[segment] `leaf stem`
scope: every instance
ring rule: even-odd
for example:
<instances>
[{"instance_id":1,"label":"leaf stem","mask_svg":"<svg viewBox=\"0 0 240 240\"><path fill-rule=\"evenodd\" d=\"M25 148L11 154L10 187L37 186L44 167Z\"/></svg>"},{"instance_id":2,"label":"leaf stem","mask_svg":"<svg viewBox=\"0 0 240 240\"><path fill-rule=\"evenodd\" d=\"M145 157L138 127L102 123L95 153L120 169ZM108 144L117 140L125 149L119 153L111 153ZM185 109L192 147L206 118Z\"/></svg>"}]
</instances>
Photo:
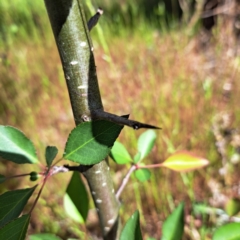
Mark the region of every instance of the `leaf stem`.
<instances>
[{"instance_id":1,"label":"leaf stem","mask_svg":"<svg viewBox=\"0 0 240 240\"><path fill-rule=\"evenodd\" d=\"M27 174L22 174L11 176L5 177L6 180L14 178L22 177L26 176L30 176L30 173L25 173Z\"/></svg>"},{"instance_id":2,"label":"leaf stem","mask_svg":"<svg viewBox=\"0 0 240 240\"><path fill-rule=\"evenodd\" d=\"M48 171L47 175L44 177L42 186L41 187L33 204L29 212L30 216L37 203L39 198L40 198L40 196L47 180L50 175L51 177L51 171Z\"/></svg>"},{"instance_id":3,"label":"leaf stem","mask_svg":"<svg viewBox=\"0 0 240 240\"><path fill-rule=\"evenodd\" d=\"M136 169L145 168L156 168L164 166L161 164L163 163L158 163L160 164L156 164L144 165L138 165L137 164Z\"/></svg>"}]
</instances>

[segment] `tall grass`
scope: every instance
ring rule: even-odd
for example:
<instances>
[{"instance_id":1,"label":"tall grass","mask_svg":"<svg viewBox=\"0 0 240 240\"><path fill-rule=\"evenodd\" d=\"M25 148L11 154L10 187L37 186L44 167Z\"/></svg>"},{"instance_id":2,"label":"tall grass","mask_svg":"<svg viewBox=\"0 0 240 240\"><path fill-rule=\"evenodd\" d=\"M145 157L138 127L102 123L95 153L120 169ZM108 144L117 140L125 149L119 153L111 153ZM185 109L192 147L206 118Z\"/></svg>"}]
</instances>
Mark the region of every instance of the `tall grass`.
<instances>
[{"instance_id":1,"label":"tall grass","mask_svg":"<svg viewBox=\"0 0 240 240\"><path fill-rule=\"evenodd\" d=\"M173 152L186 149L208 158L212 164L206 169L183 176L165 169L153 170L151 181L141 185L133 178L122 196L122 216L124 223L136 207L142 210L142 224L145 237L150 236L159 238L161 231L161 223L177 203L184 200L189 211L192 201L207 202L212 193L207 183L211 181L223 181L224 177L217 172L221 167L221 157L217 151L212 128L216 114L228 112L231 117L231 128L237 128L240 120L240 113L238 99L240 88L237 79L239 63L231 53L232 47L226 39L232 39L228 28L219 25L212 41L207 48L202 48L197 35L192 39L185 35L183 27L180 31L168 27L165 19L160 22L161 28L146 21L140 5L124 2L116 13L110 4L106 5L105 14L100 21L112 63L106 60L106 53L98 40L96 29L91 33L94 43L98 77L105 110L120 115L130 113L130 118L162 127L158 134L157 143L147 162L155 163L163 161ZM68 134L74 126L69 100L58 54L50 29L43 1L0 1L0 52L1 56L0 75L0 114L1 124L12 125L23 130L34 142L42 159L46 145L56 145L59 149L63 149ZM61 236L83 236L77 231L78 226L66 219L62 221L63 226L60 230L56 220L65 218L61 205L61 195L64 191L62 184L62 176L56 176L56 180L49 184L47 191L52 193L48 202L42 199L39 207L33 215L31 231L49 231L57 233ZM135 154L136 140L142 130L138 132L125 128L120 137L120 141L124 143L132 154ZM110 163L114 172L113 176L117 186L127 170ZM1 165L0 170L10 175L16 170L12 165ZM226 98L223 86L230 81L233 87ZM163 14L160 4L156 10ZM237 178L237 172L233 170L232 175ZM82 232L88 231L82 226ZM156 22L162 18L155 18ZM41 216L40 222L37 216Z\"/></svg>"}]
</instances>

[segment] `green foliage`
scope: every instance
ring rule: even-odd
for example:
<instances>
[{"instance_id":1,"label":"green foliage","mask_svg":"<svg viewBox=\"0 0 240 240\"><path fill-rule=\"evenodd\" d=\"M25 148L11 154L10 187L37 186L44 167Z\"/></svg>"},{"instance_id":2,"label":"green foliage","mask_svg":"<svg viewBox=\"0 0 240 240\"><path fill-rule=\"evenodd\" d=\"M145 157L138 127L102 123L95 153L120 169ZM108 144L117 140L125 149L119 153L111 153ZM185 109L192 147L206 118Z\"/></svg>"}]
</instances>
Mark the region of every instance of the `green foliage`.
<instances>
[{"instance_id":1,"label":"green foliage","mask_svg":"<svg viewBox=\"0 0 240 240\"><path fill-rule=\"evenodd\" d=\"M156 138L156 134L154 130L147 130L140 135L137 142L137 149L138 151L134 157L134 161L125 147L122 143L116 141L111 151L110 155L114 161L118 164L126 164L132 162L136 164L138 163L148 156L152 149L154 145Z\"/></svg>"},{"instance_id":2,"label":"green foliage","mask_svg":"<svg viewBox=\"0 0 240 240\"><path fill-rule=\"evenodd\" d=\"M151 172L147 169L139 169L135 171L135 175L137 179L141 182L144 182L150 179L151 175Z\"/></svg>"},{"instance_id":3,"label":"green foliage","mask_svg":"<svg viewBox=\"0 0 240 240\"><path fill-rule=\"evenodd\" d=\"M139 211L135 211L133 215L129 218L122 231L120 236L120 240L127 240L125 239L132 240L143 240L142 235L140 227L140 222Z\"/></svg>"},{"instance_id":4,"label":"green foliage","mask_svg":"<svg viewBox=\"0 0 240 240\"><path fill-rule=\"evenodd\" d=\"M162 240L181 240L182 238L184 227L184 203L180 203L176 209L172 212L164 222L163 224L162 231Z\"/></svg>"},{"instance_id":5,"label":"green foliage","mask_svg":"<svg viewBox=\"0 0 240 240\"><path fill-rule=\"evenodd\" d=\"M239 199L231 198L231 200L230 198L226 204L225 209L226 213L230 216L234 216L236 214L240 211L240 201Z\"/></svg>"},{"instance_id":6,"label":"green foliage","mask_svg":"<svg viewBox=\"0 0 240 240\"><path fill-rule=\"evenodd\" d=\"M28 163L34 163L38 162L35 149L32 143L22 132L17 129L13 127L7 126L0 126L0 156L7 160L12 161L19 164Z\"/></svg>"},{"instance_id":7,"label":"green foliage","mask_svg":"<svg viewBox=\"0 0 240 240\"><path fill-rule=\"evenodd\" d=\"M155 131L153 130L148 130L143 133L142 133L138 139L137 147L138 151L138 153L134 158L134 162L137 163L144 159L151 151L155 143L156 138L157 136ZM139 155L140 153L140 157Z\"/></svg>"},{"instance_id":8,"label":"green foliage","mask_svg":"<svg viewBox=\"0 0 240 240\"><path fill-rule=\"evenodd\" d=\"M118 164L125 164L129 163L133 161L130 155L127 150L123 144L117 141L114 144L113 149L112 147L110 155L114 161Z\"/></svg>"},{"instance_id":9,"label":"green foliage","mask_svg":"<svg viewBox=\"0 0 240 240\"><path fill-rule=\"evenodd\" d=\"M102 161L106 157L123 127L115 124L104 121L98 121L94 122L89 122L77 127L70 133L64 154L65 158L73 159L82 163L91 164ZM25 217L17 218L23 210L36 187L11 191L5 193L0 196L0 236L11 236L10 231L11 226L16 232L13 239L24 239L29 221L30 215L25 215ZM18 163L33 163L37 162L34 147L31 141L21 132L15 128L2 126L0 129L0 140L4 145L1 150L1 156L5 156L6 159ZM85 222L87 217L89 200L88 199L88 194L82 181L79 173L75 172L72 177L68 185L64 199L64 206L66 211L69 216L81 223ZM62 169L55 166L51 168L52 163L58 152L57 148L53 146L47 146L45 153L45 157L48 168L44 173L38 173L34 171L28 174L18 175L22 176L30 175L30 180L34 181L38 179L40 175L44 175L44 182L36 200L38 200L46 180L59 169ZM31 237L31 239L47 238L49 235L36 235ZM1 182L5 181L7 177L0 175ZM51 237L51 239L56 239L56 237ZM76 155L78 154L82 155L79 157ZM16 155L19 155L17 159Z\"/></svg>"},{"instance_id":10,"label":"green foliage","mask_svg":"<svg viewBox=\"0 0 240 240\"><path fill-rule=\"evenodd\" d=\"M9 191L5 193L0 196L0 214L1 212L0 219L0 227L4 226L6 224L12 220L18 217L24 208L27 202L33 193L36 187L24 189L19 190Z\"/></svg>"},{"instance_id":11,"label":"green foliage","mask_svg":"<svg viewBox=\"0 0 240 240\"><path fill-rule=\"evenodd\" d=\"M69 160L85 165L89 165L98 163L101 161L109 154L110 150L123 127L118 125L114 123L101 120L97 121L83 123L79 125L71 132L67 141L63 157L68 160Z\"/></svg>"},{"instance_id":12,"label":"green foliage","mask_svg":"<svg viewBox=\"0 0 240 240\"><path fill-rule=\"evenodd\" d=\"M81 223L85 222L87 217L89 206L88 194L80 176L78 172L74 172L70 181L67 188L64 198L64 207L67 214L72 218L77 221Z\"/></svg>"},{"instance_id":13,"label":"green foliage","mask_svg":"<svg viewBox=\"0 0 240 240\"><path fill-rule=\"evenodd\" d=\"M52 234L44 233L40 233L42 234L34 234L29 236L29 240L60 240L62 239Z\"/></svg>"},{"instance_id":14,"label":"green foliage","mask_svg":"<svg viewBox=\"0 0 240 240\"><path fill-rule=\"evenodd\" d=\"M48 168L49 167L51 166L52 162L56 156L58 152L58 149L54 146L47 146L46 148L45 157Z\"/></svg>"},{"instance_id":15,"label":"green foliage","mask_svg":"<svg viewBox=\"0 0 240 240\"><path fill-rule=\"evenodd\" d=\"M19 218L16 219L7 224L0 229L0 239L19 240L25 240L27 230L30 219L30 215L28 214L26 215L24 215Z\"/></svg>"},{"instance_id":16,"label":"green foliage","mask_svg":"<svg viewBox=\"0 0 240 240\"><path fill-rule=\"evenodd\" d=\"M221 227L216 230L213 236L213 240L239 240L240 238L240 223L230 223Z\"/></svg>"},{"instance_id":17,"label":"green foliage","mask_svg":"<svg viewBox=\"0 0 240 240\"><path fill-rule=\"evenodd\" d=\"M5 176L4 176L0 174L0 183L2 183L6 180Z\"/></svg>"}]
</instances>

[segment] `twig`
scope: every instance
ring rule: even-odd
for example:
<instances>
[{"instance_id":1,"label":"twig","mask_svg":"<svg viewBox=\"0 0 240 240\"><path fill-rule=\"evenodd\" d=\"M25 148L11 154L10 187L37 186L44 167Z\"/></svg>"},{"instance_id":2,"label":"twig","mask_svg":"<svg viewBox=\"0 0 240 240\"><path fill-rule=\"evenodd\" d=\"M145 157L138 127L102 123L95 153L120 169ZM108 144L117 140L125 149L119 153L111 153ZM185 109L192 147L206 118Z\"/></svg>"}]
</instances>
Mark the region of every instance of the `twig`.
<instances>
[{"instance_id":1,"label":"twig","mask_svg":"<svg viewBox=\"0 0 240 240\"><path fill-rule=\"evenodd\" d=\"M30 176L30 173L26 173L28 174L23 174L11 176L5 177L5 181L6 180L14 178L22 177L26 176Z\"/></svg>"},{"instance_id":2,"label":"twig","mask_svg":"<svg viewBox=\"0 0 240 240\"><path fill-rule=\"evenodd\" d=\"M122 192L126 186L126 184L127 184L132 173L133 172L137 169L137 166L136 165L132 165L125 177L124 177L120 186L116 194L116 197L118 200Z\"/></svg>"}]
</instances>

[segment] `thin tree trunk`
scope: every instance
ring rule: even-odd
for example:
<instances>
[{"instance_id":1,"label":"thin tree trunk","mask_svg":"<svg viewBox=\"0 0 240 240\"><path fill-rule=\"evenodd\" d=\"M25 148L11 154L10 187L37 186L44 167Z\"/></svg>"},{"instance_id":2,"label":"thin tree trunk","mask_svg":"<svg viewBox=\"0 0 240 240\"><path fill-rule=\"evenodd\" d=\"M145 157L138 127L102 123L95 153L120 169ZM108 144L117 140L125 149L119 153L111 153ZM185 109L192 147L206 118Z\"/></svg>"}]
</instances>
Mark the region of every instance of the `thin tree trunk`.
<instances>
[{"instance_id":1,"label":"thin tree trunk","mask_svg":"<svg viewBox=\"0 0 240 240\"><path fill-rule=\"evenodd\" d=\"M84 121L94 120L93 111L103 110L97 77L92 45L83 10L81 0L44 0L58 49L61 59L72 107L73 113L76 125ZM107 162L105 160L97 164L88 168L84 173L89 185L92 196L97 210L104 239L117 239L118 223L118 216L119 204L115 195L112 180Z\"/></svg>"}]
</instances>

